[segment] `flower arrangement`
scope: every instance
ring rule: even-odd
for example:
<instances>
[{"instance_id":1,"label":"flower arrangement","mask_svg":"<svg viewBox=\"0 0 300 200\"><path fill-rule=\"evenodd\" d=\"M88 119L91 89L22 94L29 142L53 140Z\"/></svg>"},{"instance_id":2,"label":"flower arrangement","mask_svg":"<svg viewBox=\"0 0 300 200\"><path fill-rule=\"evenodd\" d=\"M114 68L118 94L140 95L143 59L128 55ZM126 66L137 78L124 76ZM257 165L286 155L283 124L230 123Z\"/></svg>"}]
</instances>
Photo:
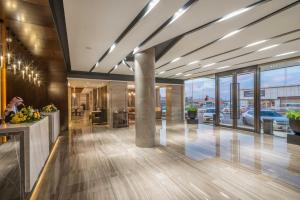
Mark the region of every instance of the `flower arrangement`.
<instances>
[{"instance_id":1,"label":"flower arrangement","mask_svg":"<svg viewBox=\"0 0 300 200\"><path fill-rule=\"evenodd\" d=\"M45 112L49 113L50 112L56 112L58 110L56 106L54 104L50 104L42 108L42 111Z\"/></svg>"},{"instance_id":2,"label":"flower arrangement","mask_svg":"<svg viewBox=\"0 0 300 200\"><path fill-rule=\"evenodd\" d=\"M16 124L20 123L31 122L36 121L41 119L41 116L39 112L34 110L31 106L29 106L22 108L20 111L14 114L13 115L11 120L10 123Z\"/></svg>"}]
</instances>

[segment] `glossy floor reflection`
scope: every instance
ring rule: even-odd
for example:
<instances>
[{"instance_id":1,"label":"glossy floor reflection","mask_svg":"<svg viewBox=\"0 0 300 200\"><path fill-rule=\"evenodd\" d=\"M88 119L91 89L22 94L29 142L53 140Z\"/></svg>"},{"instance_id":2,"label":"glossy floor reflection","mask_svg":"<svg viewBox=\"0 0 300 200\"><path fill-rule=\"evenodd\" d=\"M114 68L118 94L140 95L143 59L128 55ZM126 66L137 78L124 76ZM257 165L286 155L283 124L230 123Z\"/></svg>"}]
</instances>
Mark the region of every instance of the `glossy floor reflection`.
<instances>
[{"instance_id":1,"label":"glossy floor reflection","mask_svg":"<svg viewBox=\"0 0 300 200\"><path fill-rule=\"evenodd\" d=\"M36 192L36 199L78 199L82 200L89 199L231 199L300 199L300 147L286 144L286 139L277 137L267 136L221 128L217 128L207 125L168 124L164 121L157 126L156 147L149 149L137 148L134 143L134 127L118 129L110 129L103 127L91 127L86 123L74 123L69 135L61 138L56 151Z\"/></svg>"}]
</instances>

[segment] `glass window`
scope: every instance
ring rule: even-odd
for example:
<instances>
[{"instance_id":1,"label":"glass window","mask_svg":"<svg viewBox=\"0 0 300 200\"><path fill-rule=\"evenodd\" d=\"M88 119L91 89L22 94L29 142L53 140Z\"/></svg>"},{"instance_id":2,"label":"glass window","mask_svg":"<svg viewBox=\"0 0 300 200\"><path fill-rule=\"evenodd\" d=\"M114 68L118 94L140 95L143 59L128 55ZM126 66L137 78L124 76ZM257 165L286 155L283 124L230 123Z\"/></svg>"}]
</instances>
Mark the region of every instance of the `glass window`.
<instances>
[{"instance_id":1,"label":"glass window","mask_svg":"<svg viewBox=\"0 0 300 200\"><path fill-rule=\"evenodd\" d=\"M215 80L214 76L210 76L208 77L202 77L197 79L185 81L185 105L186 109L189 105L191 105L195 106L198 110L198 118L199 122L208 123L212 123L213 121L213 115L215 112Z\"/></svg>"},{"instance_id":2,"label":"glass window","mask_svg":"<svg viewBox=\"0 0 300 200\"><path fill-rule=\"evenodd\" d=\"M289 120L286 115L289 110L300 111L300 65L295 63L288 63L284 64L280 64L271 66L267 66L261 67L261 119L268 117L268 118L272 118L274 122L273 125L274 134L278 136L286 137L288 133L289 135L292 131L289 125Z\"/></svg>"}]
</instances>

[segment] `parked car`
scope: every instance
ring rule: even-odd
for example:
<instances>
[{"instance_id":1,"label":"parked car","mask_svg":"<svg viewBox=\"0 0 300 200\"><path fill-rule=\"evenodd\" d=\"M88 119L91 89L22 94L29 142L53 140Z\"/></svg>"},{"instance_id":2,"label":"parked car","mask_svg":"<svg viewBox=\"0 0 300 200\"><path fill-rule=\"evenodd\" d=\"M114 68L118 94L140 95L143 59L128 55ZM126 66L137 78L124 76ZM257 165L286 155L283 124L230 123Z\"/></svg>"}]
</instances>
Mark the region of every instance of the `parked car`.
<instances>
[{"instance_id":1,"label":"parked car","mask_svg":"<svg viewBox=\"0 0 300 200\"><path fill-rule=\"evenodd\" d=\"M204 111L202 118L203 116L203 121L206 122L214 121L213 120L213 116L216 112L215 113L215 108L210 108L206 109L205 113ZM224 118L224 116L221 112L220 114L220 121L222 122Z\"/></svg>"},{"instance_id":2,"label":"parked car","mask_svg":"<svg viewBox=\"0 0 300 200\"><path fill-rule=\"evenodd\" d=\"M222 113L230 113L231 109L229 107L225 107L222 109Z\"/></svg>"},{"instance_id":3,"label":"parked car","mask_svg":"<svg viewBox=\"0 0 300 200\"><path fill-rule=\"evenodd\" d=\"M263 123L263 119L273 119L273 129L276 130L288 130L289 128L289 122L288 118L282 115L275 111L269 110L261 110L260 115L260 119L262 124ZM252 110L246 111L248 112L243 113L243 124L253 126L254 124L254 111Z\"/></svg>"}]
</instances>

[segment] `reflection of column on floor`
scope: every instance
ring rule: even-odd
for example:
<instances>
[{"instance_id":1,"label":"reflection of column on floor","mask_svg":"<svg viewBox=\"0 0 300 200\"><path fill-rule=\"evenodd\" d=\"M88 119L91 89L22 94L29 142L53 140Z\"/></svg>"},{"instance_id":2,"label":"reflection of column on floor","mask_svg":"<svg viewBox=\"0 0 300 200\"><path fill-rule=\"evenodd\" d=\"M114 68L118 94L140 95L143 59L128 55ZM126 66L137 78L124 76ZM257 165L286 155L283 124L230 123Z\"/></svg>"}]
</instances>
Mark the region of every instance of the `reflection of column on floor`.
<instances>
[{"instance_id":1,"label":"reflection of column on floor","mask_svg":"<svg viewBox=\"0 0 300 200\"><path fill-rule=\"evenodd\" d=\"M183 119L183 86L181 85L169 85L168 87L167 85L166 96L166 104L167 108L166 115L167 120L174 121L182 121Z\"/></svg>"},{"instance_id":2,"label":"reflection of column on floor","mask_svg":"<svg viewBox=\"0 0 300 200\"><path fill-rule=\"evenodd\" d=\"M255 168L258 170L262 170L261 156L262 146L262 135L260 134L255 134L254 137L254 143L256 152L255 150L254 154L255 156L254 155Z\"/></svg>"},{"instance_id":3,"label":"reflection of column on floor","mask_svg":"<svg viewBox=\"0 0 300 200\"><path fill-rule=\"evenodd\" d=\"M240 142L238 136L238 134L237 133L233 133L232 143L231 148L232 146L232 160L234 163L238 163L240 160Z\"/></svg>"},{"instance_id":4,"label":"reflection of column on floor","mask_svg":"<svg viewBox=\"0 0 300 200\"><path fill-rule=\"evenodd\" d=\"M115 81L110 81L108 85L108 98L107 96L108 102L107 101L108 107L108 123L110 127L113 127L113 113L116 111L126 111L127 113L127 106L128 102L127 95L128 94L127 89L127 82Z\"/></svg>"}]
</instances>

